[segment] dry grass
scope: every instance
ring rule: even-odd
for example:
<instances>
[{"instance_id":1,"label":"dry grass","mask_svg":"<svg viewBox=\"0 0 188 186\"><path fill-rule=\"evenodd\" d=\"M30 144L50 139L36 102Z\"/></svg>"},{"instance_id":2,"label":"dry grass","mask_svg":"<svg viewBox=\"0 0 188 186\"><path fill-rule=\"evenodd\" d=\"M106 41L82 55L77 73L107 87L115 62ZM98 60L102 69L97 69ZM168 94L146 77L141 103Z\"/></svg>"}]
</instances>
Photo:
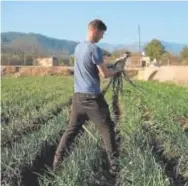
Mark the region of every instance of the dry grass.
<instances>
[{"instance_id":1,"label":"dry grass","mask_svg":"<svg viewBox=\"0 0 188 186\"><path fill-rule=\"evenodd\" d=\"M18 68L20 67L12 66L1 66L1 73L2 75L7 74L13 74L17 72L18 72Z\"/></svg>"},{"instance_id":2,"label":"dry grass","mask_svg":"<svg viewBox=\"0 0 188 186\"><path fill-rule=\"evenodd\" d=\"M72 73L72 72L68 67L62 66L54 67L50 67L32 66L6 66L2 67L2 73L1 71L2 76L10 75L10 76L12 75L16 77L21 76L38 76L55 75L66 75L64 76L71 75Z\"/></svg>"},{"instance_id":3,"label":"dry grass","mask_svg":"<svg viewBox=\"0 0 188 186\"><path fill-rule=\"evenodd\" d=\"M151 80L156 80L160 82L173 82L180 85L188 85L188 66L162 66L158 68L154 67L140 68L133 67L135 68L129 68L125 69L126 72L128 76L132 78L135 77L135 79L144 80L146 81ZM43 67L39 66L1 66L1 76L12 76L16 77L33 76L51 76L55 75L64 76L72 75L73 74L73 70L69 67L65 66Z\"/></svg>"}]
</instances>

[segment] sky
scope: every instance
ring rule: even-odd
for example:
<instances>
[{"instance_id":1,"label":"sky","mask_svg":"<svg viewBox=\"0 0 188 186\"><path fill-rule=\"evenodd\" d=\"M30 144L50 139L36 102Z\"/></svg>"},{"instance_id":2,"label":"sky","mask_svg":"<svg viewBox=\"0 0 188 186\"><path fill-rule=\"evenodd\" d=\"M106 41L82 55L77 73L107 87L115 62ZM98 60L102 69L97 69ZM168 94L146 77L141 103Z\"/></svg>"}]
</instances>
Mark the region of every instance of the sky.
<instances>
[{"instance_id":1,"label":"sky","mask_svg":"<svg viewBox=\"0 0 188 186\"><path fill-rule=\"evenodd\" d=\"M90 21L97 18L103 20L107 26L107 30L101 42L115 44L128 44L138 42L138 25L140 25L140 36L141 42L147 42L154 38L155 38L165 41L184 44L188 44L188 26L187 22L188 18L188 1L181 2L157 1L159 2L147 1L143 2L139 1L92 1L81 1L83 2L75 1L58 1L54 2L50 1L3 1L1 5L1 32L16 31L16 32L39 33L54 38L71 40L76 41L81 41L86 38L87 30L87 26Z\"/></svg>"}]
</instances>

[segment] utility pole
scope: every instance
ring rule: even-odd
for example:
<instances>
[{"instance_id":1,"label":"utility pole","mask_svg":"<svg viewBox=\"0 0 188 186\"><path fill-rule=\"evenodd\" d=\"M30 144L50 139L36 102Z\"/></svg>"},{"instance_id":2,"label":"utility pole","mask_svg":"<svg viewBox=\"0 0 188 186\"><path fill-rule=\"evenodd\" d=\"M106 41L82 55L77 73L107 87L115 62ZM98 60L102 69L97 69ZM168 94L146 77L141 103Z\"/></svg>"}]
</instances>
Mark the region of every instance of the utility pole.
<instances>
[{"instance_id":1,"label":"utility pole","mask_svg":"<svg viewBox=\"0 0 188 186\"><path fill-rule=\"evenodd\" d=\"M138 42L139 50L140 55L141 53L141 46L140 41L141 43L140 32L140 25L138 23L138 36L139 44Z\"/></svg>"}]
</instances>

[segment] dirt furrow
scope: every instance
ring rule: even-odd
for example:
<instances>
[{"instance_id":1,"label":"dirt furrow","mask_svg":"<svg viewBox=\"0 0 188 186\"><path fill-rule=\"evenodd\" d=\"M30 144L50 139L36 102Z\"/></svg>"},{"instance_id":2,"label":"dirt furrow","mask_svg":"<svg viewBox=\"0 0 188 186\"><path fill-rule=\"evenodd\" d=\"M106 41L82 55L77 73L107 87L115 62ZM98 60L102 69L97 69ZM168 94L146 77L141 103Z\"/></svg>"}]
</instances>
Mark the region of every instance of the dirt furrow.
<instances>
[{"instance_id":1,"label":"dirt furrow","mask_svg":"<svg viewBox=\"0 0 188 186\"><path fill-rule=\"evenodd\" d=\"M31 121L30 120L30 125L24 128L23 128L12 135L11 139L3 140L1 147L11 147L11 144L15 142L19 142L20 139L25 135L34 131L39 130L42 124L47 122L57 116L63 109L63 108L68 106L71 105L72 99L68 99L70 100L66 102L66 103L58 105L57 107L49 112L48 115L44 116L40 116L36 118Z\"/></svg>"}]
</instances>

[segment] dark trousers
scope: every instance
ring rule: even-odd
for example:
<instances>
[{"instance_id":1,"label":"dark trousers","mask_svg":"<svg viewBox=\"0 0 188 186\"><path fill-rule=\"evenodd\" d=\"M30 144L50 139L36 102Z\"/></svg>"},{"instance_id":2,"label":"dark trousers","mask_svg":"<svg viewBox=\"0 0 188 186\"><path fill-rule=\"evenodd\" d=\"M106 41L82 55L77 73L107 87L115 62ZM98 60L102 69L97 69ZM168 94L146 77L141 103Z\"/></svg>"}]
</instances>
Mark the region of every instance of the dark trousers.
<instances>
[{"instance_id":1,"label":"dark trousers","mask_svg":"<svg viewBox=\"0 0 188 186\"><path fill-rule=\"evenodd\" d=\"M60 141L56 151L56 155L60 155L63 156L65 152L69 150L70 146L74 139L79 133L81 130L82 132L82 126L88 119L92 120L98 129L105 145L106 151L108 155L109 161L114 161L114 158L117 157L118 153L117 152L117 148L115 138L115 132L114 128L115 126L112 120L111 119L110 114L109 107L105 100L103 95L102 94L98 95L87 94L83 93L74 93L72 100L72 106L70 118L68 127L67 128Z\"/></svg>"}]
</instances>

